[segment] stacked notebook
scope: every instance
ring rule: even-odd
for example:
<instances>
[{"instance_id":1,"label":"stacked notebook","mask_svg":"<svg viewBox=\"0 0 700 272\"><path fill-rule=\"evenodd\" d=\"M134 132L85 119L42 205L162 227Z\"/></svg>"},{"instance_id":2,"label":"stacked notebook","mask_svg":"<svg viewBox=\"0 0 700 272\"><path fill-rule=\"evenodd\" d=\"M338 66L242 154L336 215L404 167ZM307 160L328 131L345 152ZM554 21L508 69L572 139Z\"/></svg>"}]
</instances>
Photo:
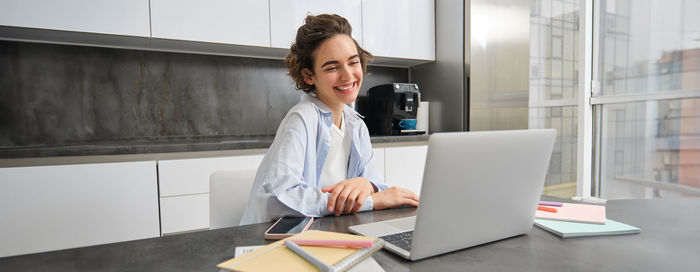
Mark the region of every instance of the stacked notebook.
<instances>
[{"instance_id":1,"label":"stacked notebook","mask_svg":"<svg viewBox=\"0 0 700 272\"><path fill-rule=\"evenodd\" d=\"M571 237L611 235L632 234L640 233L640 229L636 227L622 223L606 218L605 210L605 206L598 205L567 203L563 203L561 207L553 207L558 211L552 212L537 210L535 215L536 219L534 221L535 225L541 228L564 238Z\"/></svg>"},{"instance_id":2,"label":"stacked notebook","mask_svg":"<svg viewBox=\"0 0 700 272\"><path fill-rule=\"evenodd\" d=\"M312 264L286 247L284 241L288 239L307 239L330 240L366 240L373 241L373 247L367 248L331 247L309 246L301 246L308 252L330 266L332 271L344 271L371 256L371 254L382 248L383 242L381 239L349 234L333 232L311 230L293 236L289 238L275 242L241 256L228 260L217 265L219 268L236 271L318 271L318 269Z\"/></svg>"}]
</instances>

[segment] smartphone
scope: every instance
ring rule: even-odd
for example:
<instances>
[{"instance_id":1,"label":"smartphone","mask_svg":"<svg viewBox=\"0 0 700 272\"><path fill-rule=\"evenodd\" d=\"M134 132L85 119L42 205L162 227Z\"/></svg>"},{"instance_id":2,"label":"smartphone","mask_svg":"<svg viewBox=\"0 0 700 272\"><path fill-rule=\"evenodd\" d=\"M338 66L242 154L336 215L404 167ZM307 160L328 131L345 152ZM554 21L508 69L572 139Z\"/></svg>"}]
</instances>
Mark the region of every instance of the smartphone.
<instances>
[{"instance_id":1,"label":"smartphone","mask_svg":"<svg viewBox=\"0 0 700 272\"><path fill-rule=\"evenodd\" d=\"M284 216L277 220L264 234L265 239L274 240L283 239L302 232L308 230L313 222L313 217L292 217Z\"/></svg>"}]
</instances>

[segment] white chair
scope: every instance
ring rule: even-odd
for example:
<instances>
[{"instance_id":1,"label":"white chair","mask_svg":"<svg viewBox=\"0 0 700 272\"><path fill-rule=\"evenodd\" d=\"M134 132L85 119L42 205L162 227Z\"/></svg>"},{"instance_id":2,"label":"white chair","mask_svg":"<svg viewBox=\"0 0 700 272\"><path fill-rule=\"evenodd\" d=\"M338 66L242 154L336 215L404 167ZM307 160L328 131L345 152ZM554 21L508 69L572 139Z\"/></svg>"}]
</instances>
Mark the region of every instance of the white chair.
<instances>
[{"instance_id":1,"label":"white chair","mask_svg":"<svg viewBox=\"0 0 700 272\"><path fill-rule=\"evenodd\" d=\"M239 224L248 201L256 173L257 168L238 171L215 171L210 175L209 186L209 209L210 213L209 218L209 229L215 229L240 225Z\"/></svg>"}]
</instances>

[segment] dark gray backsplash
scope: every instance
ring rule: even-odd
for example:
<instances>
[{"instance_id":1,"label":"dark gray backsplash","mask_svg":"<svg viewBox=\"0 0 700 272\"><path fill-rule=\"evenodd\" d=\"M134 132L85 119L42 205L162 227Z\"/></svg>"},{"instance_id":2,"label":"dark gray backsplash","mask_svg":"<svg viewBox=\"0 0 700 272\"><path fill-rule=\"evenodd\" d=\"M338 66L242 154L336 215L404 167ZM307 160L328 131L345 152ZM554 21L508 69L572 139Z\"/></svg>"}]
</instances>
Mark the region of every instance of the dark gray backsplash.
<instances>
[{"instance_id":1,"label":"dark gray backsplash","mask_svg":"<svg viewBox=\"0 0 700 272\"><path fill-rule=\"evenodd\" d=\"M15 149L25 147L75 145L79 146L106 143L152 142L159 143L182 140L191 141L248 137L272 136L288 109L298 102L302 92L295 89L281 60L275 60L103 48L0 41L0 149ZM370 67L360 94L373 85L408 81L408 70L400 68Z\"/></svg>"}]
</instances>

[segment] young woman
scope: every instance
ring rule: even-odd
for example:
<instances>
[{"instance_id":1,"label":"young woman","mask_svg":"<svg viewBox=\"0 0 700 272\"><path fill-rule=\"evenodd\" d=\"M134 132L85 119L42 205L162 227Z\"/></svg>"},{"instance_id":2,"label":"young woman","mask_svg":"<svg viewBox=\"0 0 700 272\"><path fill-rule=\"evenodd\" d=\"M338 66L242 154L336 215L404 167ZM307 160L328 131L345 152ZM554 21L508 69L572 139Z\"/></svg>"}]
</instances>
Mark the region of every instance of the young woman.
<instances>
[{"instance_id":1,"label":"young woman","mask_svg":"<svg viewBox=\"0 0 700 272\"><path fill-rule=\"evenodd\" d=\"M383 179L373 168L374 157L367 128L357 112L346 105L356 100L365 73L367 61L372 59L372 55L360 47L351 36L352 29L347 20L341 16L324 14L316 16L309 15L298 30L296 38L285 61L289 74L296 83L296 88L305 92L300 102L289 111L279 126L275 137L258 170L247 207L240 224L267 222L285 215L300 216L317 216L349 214L360 211L384 209L406 204L418 206L419 197L409 190L397 187L388 188Z\"/></svg>"}]
</instances>

